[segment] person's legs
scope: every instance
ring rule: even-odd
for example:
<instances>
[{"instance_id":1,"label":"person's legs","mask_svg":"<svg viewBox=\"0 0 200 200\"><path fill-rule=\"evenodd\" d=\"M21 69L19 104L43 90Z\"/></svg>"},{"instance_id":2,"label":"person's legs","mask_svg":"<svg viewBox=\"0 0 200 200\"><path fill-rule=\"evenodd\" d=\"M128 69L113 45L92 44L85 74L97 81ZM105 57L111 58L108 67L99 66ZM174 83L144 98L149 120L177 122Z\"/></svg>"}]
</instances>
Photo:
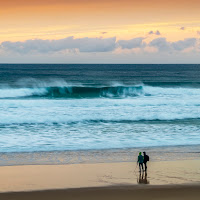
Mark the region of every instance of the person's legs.
<instances>
[{"instance_id":1,"label":"person's legs","mask_svg":"<svg viewBox=\"0 0 200 200\"><path fill-rule=\"evenodd\" d=\"M145 171L147 171L147 162L144 162Z\"/></svg>"},{"instance_id":2,"label":"person's legs","mask_svg":"<svg viewBox=\"0 0 200 200\"><path fill-rule=\"evenodd\" d=\"M143 163L139 163L139 169L141 172L141 167L143 171Z\"/></svg>"},{"instance_id":3,"label":"person's legs","mask_svg":"<svg viewBox=\"0 0 200 200\"><path fill-rule=\"evenodd\" d=\"M141 173L141 165L143 164L139 163L139 170Z\"/></svg>"}]
</instances>

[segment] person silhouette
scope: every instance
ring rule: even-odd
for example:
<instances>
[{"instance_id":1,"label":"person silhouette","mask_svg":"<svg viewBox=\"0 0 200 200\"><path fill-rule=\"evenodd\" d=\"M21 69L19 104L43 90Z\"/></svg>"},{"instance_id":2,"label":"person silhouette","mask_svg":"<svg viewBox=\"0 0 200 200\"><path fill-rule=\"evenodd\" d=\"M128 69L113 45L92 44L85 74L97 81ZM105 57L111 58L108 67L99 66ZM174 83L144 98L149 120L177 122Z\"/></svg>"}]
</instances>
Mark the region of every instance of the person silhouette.
<instances>
[{"instance_id":1,"label":"person silhouette","mask_svg":"<svg viewBox=\"0 0 200 200\"><path fill-rule=\"evenodd\" d=\"M141 167L143 171L143 163L144 159L141 152L139 152L139 154L137 164L139 163L139 170L141 173Z\"/></svg>"},{"instance_id":2,"label":"person silhouette","mask_svg":"<svg viewBox=\"0 0 200 200\"><path fill-rule=\"evenodd\" d=\"M143 162L145 170L146 172L147 170L147 163L149 160L149 156L145 154L147 153L145 152L143 152L143 158L144 158Z\"/></svg>"}]
</instances>

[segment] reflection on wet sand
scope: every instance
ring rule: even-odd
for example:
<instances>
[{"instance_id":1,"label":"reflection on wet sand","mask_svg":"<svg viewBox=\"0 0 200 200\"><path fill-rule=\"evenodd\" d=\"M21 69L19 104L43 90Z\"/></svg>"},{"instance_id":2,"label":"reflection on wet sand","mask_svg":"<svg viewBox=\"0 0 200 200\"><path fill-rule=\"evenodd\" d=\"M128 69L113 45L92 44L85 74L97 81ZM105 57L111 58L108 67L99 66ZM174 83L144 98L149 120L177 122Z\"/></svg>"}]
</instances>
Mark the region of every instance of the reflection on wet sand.
<instances>
[{"instance_id":1,"label":"reflection on wet sand","mask_svg":"<svg viewBox=\"0 0 200 200\"><path fill-rule=\"evenodd\" d=\"M144 172L139 172L139 179L137 176L137 183L140 184L149 184L150 183L147 179L147 172L142 171Z\"/></svg>"}]
</instances>

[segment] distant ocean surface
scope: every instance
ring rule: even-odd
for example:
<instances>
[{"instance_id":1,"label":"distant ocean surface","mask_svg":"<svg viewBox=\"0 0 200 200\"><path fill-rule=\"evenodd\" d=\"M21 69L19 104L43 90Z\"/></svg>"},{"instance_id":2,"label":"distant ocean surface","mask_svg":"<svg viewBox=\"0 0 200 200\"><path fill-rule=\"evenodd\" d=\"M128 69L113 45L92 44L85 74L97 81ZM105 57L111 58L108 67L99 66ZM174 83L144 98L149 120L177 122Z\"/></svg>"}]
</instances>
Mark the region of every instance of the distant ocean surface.
<instances>
[{"instance_id":1,"label":"distant ocean surface","mask_svg":"<svg viewBox=\"0 0 200 200\"><path fill-rule=\"evenodd\" d=\"M184 145L200 145L200 65L137 65L77 64L60 64L56 65L46 64L0 64L0 152L5 153L68 151L96 150L137 148L166 147Z\"/></svg>"}]
</instances>

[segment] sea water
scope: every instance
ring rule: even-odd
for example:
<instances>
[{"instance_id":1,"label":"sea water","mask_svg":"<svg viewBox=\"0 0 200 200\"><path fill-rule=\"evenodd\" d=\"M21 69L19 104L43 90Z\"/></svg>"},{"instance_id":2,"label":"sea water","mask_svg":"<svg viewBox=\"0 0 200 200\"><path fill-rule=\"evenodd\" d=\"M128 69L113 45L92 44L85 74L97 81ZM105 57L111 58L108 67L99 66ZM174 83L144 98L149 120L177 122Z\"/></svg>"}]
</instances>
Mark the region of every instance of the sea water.
<instances>
[{"instance_id":1,"label":"sea water","mask_svg":"<svg viewBox=\"0 0 200 200\"><path fill-rule=\"evenodd\" d=\"M20 153L61 152L67 151L74 152L81 152L113 150L135 149L156 148L169 147L189 146L198 152L198 145L200 145L200 65L138 65L76 64L65 64L61 65L41 64L0 64L0 150L1 156L7 153Z\"/></svg>"}]
</instances>

